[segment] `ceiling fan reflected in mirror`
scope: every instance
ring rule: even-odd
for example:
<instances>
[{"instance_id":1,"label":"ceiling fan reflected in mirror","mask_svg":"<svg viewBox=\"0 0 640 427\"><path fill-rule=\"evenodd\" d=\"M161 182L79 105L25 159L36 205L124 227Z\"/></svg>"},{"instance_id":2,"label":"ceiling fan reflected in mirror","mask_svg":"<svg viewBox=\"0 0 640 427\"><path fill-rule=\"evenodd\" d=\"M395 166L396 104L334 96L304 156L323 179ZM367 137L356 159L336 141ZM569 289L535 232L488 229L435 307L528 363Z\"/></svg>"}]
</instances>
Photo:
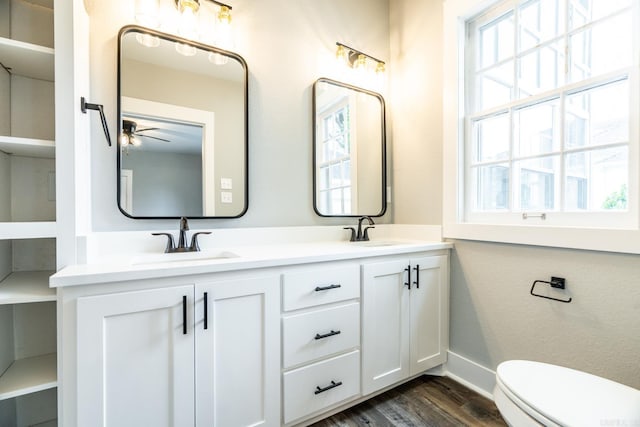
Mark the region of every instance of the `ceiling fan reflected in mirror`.
<instances>
[{"instance_id":1,"label":"ceiling fan reflected in mirror","mask_svg":"<svg viewBox=\"0 0 640 427\"><path fill-rule=\"evenodd\" d=\"M144 134L143 132L146 132L161 129L157 127L150 127L138 129L138 125L135 121L131 120L123 119L122 132L120 139L121 146L125 147L130 145L135 146L140 146L142 138L149 138L165 142L171 142L166 139Z\"/></svg>"}]
</instances>

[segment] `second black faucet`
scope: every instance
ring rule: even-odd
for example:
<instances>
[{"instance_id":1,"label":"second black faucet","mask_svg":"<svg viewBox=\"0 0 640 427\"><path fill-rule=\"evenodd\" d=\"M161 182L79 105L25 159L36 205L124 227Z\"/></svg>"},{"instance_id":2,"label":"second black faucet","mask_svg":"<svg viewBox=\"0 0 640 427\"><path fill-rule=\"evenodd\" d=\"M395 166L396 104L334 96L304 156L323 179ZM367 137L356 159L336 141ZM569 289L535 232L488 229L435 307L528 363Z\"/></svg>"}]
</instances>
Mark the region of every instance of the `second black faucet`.
<instances>
[{"instance_id":1,"label":"second black faucet","mask_svg":"<svg viewBox=\"0 0 640 427\"><path fill-rule=\"evenodd\" d=\"M370 228L374 228L374 222L371 217L367 216L363 216L358 219L358 225L357 230L353 227L343 227L347 230L351 230L351 235L350 240L351 242L358 241L369 241L368 231ZM362 223L365 219L370 224L363 229L362 228Z\"/></svg>"}]
</instances>

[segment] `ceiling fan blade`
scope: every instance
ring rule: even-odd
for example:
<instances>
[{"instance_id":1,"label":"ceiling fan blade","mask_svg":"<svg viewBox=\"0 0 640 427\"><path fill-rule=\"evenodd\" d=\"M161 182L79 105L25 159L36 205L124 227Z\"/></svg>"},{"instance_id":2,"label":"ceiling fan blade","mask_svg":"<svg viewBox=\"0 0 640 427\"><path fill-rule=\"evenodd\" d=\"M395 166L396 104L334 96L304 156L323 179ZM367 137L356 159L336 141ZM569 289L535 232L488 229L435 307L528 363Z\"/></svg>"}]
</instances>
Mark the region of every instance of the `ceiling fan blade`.
<instances>
[{"instance_id":1,"label":"ceiling fan blade","mask_svg":"<svg viewBox=\"0 0 640 427\"><path fill-rule=\"evenodd\" d=\"M157 130L161 128L155 127L151 127L149 128L138 129L137 128L136 133L141 132L153 130Z\"/></svg>"},{"instance_id":2,"label":"ceiling fan blade","mask_svg":"<svg viewBox=\"0 0 640 427\"><path fill-rule=\"evenodd\" d=\"M166 142L172 142L169 140L152 136L144 135L138 135L139 137L150 138Z\"/></svg>"}]
</instances>

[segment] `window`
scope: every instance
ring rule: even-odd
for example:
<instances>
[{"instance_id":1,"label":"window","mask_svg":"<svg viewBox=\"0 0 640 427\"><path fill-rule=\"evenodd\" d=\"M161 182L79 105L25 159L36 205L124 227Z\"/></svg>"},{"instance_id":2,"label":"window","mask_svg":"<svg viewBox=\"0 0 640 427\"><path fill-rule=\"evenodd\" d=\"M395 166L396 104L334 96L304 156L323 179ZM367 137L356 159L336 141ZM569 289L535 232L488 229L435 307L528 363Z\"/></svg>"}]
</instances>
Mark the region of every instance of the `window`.
<instances>
[{"instance_id":1,"label":"window","mask_svg":"<svg viewBox=\"0 0 640 427\"><path fill-rule=\"evenodd\" d=\"M322 211L332 215L349 215L352 211L351 195L352 191L351 166L351 133L350 106L348 97L344 97L340 101L321 113L319 124L321 128L321 140L317 147L318 171L319 206L322 206Z\"/></svg>"},{"instance_id":2,"label":"window","mask_svg":"<svg viewBox=\"0 0 640 427\"><path fill-rule=\"evenodd\" d=\"M638 133L638 38L636 33L638 5L630 0L508 0L466 21L464 55L464 106L460 108L464 119L460 187L462 208L458 208L458 221L470 223L506 224L533 224L556 225L574 225L576 221L589 226L637 227L637 205Z\"/></svg>"}]
</instances>

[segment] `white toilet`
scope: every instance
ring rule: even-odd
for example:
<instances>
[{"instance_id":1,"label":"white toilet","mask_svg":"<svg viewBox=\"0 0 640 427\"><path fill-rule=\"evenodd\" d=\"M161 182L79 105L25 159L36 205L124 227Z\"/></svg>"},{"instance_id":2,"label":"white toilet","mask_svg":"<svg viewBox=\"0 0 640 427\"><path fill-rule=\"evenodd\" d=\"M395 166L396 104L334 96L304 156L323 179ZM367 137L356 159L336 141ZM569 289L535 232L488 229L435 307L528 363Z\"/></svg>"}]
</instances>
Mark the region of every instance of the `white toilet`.
<instances>
[{"instance_id":1,"label":"white toilet","mask_svg":"<svg viewBox=\"0 0 640 427\"><path fill-rule=\"evenodd\" d=\"M544 363L521 360L512 360L501 363L497 368L494 395L495 403L506 422L512 427L539 426L573 426L577 427L598 426L617 426L640 427L640 391L630 387L587 373L567 368Z\"/></svg>"}]
</instances>

